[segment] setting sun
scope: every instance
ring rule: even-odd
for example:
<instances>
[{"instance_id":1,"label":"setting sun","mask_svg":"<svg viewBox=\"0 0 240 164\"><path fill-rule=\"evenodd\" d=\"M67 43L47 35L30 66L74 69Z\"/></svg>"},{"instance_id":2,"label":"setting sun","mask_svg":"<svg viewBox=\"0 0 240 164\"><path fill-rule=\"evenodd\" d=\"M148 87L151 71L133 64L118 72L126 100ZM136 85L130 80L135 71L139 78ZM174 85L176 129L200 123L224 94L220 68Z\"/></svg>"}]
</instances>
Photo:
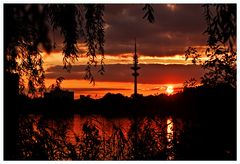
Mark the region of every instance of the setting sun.
<instances>
[{"instance_id":1,"label":"setting sun","mask_svg":"<svg viewBox=\"0 0 240 164\"><path fill-rule=\"evenodd\" d=\"M167 94L172 94L174 91L173 86L168 86L166 90Z\"/></svg>"},{"instance_id":2,"label":"setting sun","mask_svg":"<svg viewBox=\"0 0 240 164\"><path fill-rule=\"evenodd\" d=\"M195 4L189 3L180 4L152 3L146 2L142 4L125 4L94 3L89 4L81 3L56 3L52 4L44 3L3 3L3 40L4 44L3 61L3 76L0 80L4 83L2 98L3 139L3 161L30 160L38 161L47 160L56 161L95 160L110 161L143 160L154 161L185 160L234 161L239 160L239 153L236 136L237 132L237 90L237 3L199 3Z\"/></svg>"}]
</instances>

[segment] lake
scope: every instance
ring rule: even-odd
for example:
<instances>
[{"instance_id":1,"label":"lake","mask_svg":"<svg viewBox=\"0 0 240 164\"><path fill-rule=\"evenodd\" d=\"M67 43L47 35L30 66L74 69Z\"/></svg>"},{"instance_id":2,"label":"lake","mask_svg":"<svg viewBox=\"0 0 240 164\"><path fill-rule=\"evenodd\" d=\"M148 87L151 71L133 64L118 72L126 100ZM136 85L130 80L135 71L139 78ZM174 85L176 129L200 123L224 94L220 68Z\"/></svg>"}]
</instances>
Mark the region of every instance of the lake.
<instances>
[{"instance_id":1,"label":"lake","mask_svg":"<svg viewBox=\"0 0 240 164\"><path fill-rule=\"evenodd\" d=\"M89 116L81 116L77 114L71 115L73 116L55 118L51 116L32 115L22 116L20 118L20 135L19 139L20 147L22 147L22 155L27 157L31 156L37 147L38 151L42 151L47 159L54 160L58 159L67 160L113 160L144 159L148 160L151 159L170 160L174 159L174 143L180 134L177 128L179 128L179 122L170 117L162 118L158 116L135 118L118 118L112 119L97 115ZM44 158L42 154L40 158ZM28 145L31 145L30 149Z\"/></svg>"}]
</instances>

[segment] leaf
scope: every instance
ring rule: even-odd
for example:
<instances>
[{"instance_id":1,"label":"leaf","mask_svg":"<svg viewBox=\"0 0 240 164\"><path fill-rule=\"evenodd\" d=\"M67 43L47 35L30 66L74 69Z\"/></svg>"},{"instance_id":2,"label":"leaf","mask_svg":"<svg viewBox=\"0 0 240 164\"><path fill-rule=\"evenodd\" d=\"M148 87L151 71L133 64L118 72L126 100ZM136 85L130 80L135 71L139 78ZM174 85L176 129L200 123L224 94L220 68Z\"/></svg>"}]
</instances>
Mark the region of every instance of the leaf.
<instances>
[{"instance_id":1,"label":"leaf","mask_svg":"<svg viewBox=\"0 0 240 164\"><path fill-rule=\"evenodd\" d=\"M151 5L147 4L145 4L145 5L142 9L144 12L145 10L145 13L143 17L143 19L147 18L147 19L150 23L154 23L154 14L153 16L154 10Z\"/></svg>"}]
</instances>

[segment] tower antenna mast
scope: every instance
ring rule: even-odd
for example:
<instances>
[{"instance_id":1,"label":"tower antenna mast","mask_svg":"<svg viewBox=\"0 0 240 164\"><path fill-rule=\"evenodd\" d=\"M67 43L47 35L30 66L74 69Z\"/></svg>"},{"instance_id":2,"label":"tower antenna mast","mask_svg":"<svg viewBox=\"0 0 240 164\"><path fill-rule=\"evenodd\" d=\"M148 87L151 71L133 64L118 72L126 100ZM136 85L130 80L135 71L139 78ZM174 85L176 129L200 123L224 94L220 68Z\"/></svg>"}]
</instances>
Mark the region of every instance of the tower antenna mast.
<instances>
[{"instance_id":1,"label":"tower antenna mast","mask_svg":"<svg viewBox=\"0 0 240 164\"><path fill-rule=\"evenodd\" d=\"M134 97L138 96L137 95L137 76L139 76L139 73L136 71L140 69L140 67L138 65L138 59L137 52L136 41L136 37L135 39L135 49L133 57L133 66L131 68L134 72L133 71L132 75L134 78Z\"/></svg>"}]
</instances>

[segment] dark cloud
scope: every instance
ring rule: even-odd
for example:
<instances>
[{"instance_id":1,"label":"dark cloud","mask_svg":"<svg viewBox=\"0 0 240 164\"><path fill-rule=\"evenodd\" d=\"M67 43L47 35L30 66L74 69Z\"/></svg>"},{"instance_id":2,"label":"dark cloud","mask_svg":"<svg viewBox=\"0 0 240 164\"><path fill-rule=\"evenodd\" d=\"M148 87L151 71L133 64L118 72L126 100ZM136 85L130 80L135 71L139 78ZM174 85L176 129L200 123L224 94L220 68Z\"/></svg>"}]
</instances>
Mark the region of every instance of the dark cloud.
<instances>
[{"instance_id":1,"label":"dark cloud","mask_svg":"<svg viewBox=\"0 0 240 164\"><path fill-rule=\"evenodd\" d=\"M169 9L166 4L153 4L155 21L153 24L149 23L146 19L143 19L144 13L143 8L145 4L106 4L105 6L104 19L106 23L105 30L105 53L108 54L117 55L125 53L132 53L134 49L134 38L137 37L138 52L144 55L158 56L162 56L179 54L183 54L188 46L197 46L206 44L206 36L203 35L204 30L206 29L206 25L203 14L203 9L200 4L177 4L174 10ZM52 41L57 43L55 51L62 51L63 39L59 31L56 30L50 33L50 37ZM84 50L80 49L80 53L84 55Z\"/></svg>"},{"instance_id":2,"label":"dark cloud","mask_svg":"<svg viewBox=\"0 0 240 164\"><path fill-rule=\"evenodd\" d=\"M141 69L139 71L140 75L138 78L139 83L157 84L176 83L182 83L186 80L188 80L192 77L199 79L204 73L203 69L199 66L193 65L170 65L152 64L140 65ZM98 68L93 68L93 72L96 82L100 81L105 82L133 82L132 72L133 72L130 68L132 65L111 64L113 65L106 65L105 68L106 71L104 75L101 75L97 73ZM50 78L55 79L60 76L63 76L67 80L71 80L75 79L76 80L83 79L86 66L81 65L77 66L73 66L70 74L61 68L63 66L57 66L46 69L46 78Z\"/></svg>"},{"instance_id":3,"label":"dark cloud","mask_svg":"<svg viewBox=\"0 0 240 164\"><path fill-rule=\"evenodd\" d=\"M105 47L106 53L111 54L128 53L133 51L134 37L137 37L138 49L139 53L146 55L162 56L169 55L173 55L179 53L184 53L185 48L189 46L205 45L206 39L202 34L205 29L205 24L202 7L198 4L193 5L181 4L176 5L174 12L164 4L155 4L151 6L154 8L155 24L148 23L148 21L142 18L144 14L142 10L143 5L106 5L105 14L105 20L107 24L106 33L106 42Z\"/></svg>"}]
</instances>

